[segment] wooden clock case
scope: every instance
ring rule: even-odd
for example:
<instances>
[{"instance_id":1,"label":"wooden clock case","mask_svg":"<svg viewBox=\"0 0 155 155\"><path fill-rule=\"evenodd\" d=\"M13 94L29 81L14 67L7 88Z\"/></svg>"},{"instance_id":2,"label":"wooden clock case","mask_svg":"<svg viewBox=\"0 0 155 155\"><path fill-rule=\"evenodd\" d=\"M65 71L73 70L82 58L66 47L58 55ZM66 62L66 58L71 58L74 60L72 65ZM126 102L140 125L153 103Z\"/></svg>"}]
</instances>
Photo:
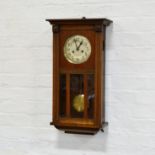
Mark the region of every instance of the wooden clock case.
<instances>
[{"instance_id":1,"label":"wooden clock case","mask_svg":"<svg viewBox=\"0 0 155 155\"><path fill-rule=\"evenodd\" d=\"M54 125L57 128L69 133L79 133L92 134L96 133L100 129L102 129L102 127L105 122L105 102L104 98L105 90L105 34L106 27L113 21L103 18L100 18L90 19L83 18L81 19L46 19L52 25L53 35L53 95L53 120L50 125ZM86 62L80 64L76 64L70 63L65 59L63 50L65 42L67 38L73 35L78 35L76 34L84 36L90 41L91 47L91 54L89 58ZM82 114L78 115L72 114L72 105L71 101L72 91L71 86L74 81L72 83L72 75L78 76L82 77L83 90L84 98L84 110ZM93 82L94 96L92 109L88 112L88 86L89 88L88 82L89 74L91 78L92 76ZM65 83L65 90L63 93L63 97L61 91L64 88L61 88L61 76L64 77ZM65 102L64 106L62 102Z\"/></svg>"}]
</instances>

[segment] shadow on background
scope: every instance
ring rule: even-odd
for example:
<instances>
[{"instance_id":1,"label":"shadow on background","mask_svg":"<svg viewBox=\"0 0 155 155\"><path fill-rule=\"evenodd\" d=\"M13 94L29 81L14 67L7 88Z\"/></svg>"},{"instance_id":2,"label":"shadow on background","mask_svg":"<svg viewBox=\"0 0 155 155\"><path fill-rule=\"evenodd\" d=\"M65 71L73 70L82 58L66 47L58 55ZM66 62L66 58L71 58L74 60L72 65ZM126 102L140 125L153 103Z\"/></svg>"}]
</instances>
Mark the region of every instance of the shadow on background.
<instances>
[{"instance_id":1,"label":"shadow on background","mask_svg":"<svg viewBox=\"0 0 155 155\"><path fill-rule=\"evenodd\" d=\"M59 131L58 134L57 143L56 147L59 149L65 149L82 150L88 150L105 152L106 150L107 143L108 137L108 127L107 125L104 129L104 132L99 131L99 132L94 135L88 135L72 134L67 134L62 131Z\"/></svg>"}]
</instances>

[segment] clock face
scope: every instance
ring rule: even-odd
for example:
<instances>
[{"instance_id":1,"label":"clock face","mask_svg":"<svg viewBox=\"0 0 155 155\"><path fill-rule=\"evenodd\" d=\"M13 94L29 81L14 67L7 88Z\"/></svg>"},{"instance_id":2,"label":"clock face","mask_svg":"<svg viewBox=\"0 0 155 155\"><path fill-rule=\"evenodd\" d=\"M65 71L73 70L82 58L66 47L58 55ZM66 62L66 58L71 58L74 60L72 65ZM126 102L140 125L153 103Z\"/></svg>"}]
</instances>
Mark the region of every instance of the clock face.
<instances>
[{"instance_id":1,"label":"clock face","mask_svg":"<svg viewBox=\"0 0 155 155\"><path fill-rule=\"evenodd\" d=\"M70 37L66 40L64 47L64 55L67 61L74 64L80 64L86 61L87 61L91 54L91 45L88 39L85 37L81 35L74 35Z\"/></svg>"}]
</instances>

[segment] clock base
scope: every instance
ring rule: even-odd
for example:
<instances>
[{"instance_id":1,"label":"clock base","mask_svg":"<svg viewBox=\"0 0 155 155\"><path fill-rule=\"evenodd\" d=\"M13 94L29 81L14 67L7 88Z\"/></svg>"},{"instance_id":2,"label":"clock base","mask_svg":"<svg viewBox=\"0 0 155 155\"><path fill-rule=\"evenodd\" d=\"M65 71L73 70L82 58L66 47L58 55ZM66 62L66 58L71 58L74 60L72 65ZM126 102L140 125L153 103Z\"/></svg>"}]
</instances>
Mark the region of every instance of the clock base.
<instances>
[{"instance_id":1,"label":"clock base","mask_svg":"<svg viewBox=\"0 0 155 155\"><path fill-rule=\"evenodd\" d=\"M93 135L97 133L95 132L83 132L77 131L79 132L71 131L64 131L65 133L70 134L80 134L89 135Z\"/></svg>"},{"instance_id":2,"label":"clock base","mask_svg":"<svg viewBox=\"0 0 155 155\"><path fill-rule=\"evenodd\" d=\"M104 127L108 126L108 122L102 122L102 124L100 128L90 128L80 127L76 127L62 126L54 125L55 124L52 122L50 122L50 125L53 125L57 128L57 129L62 130L66 133L71 134L81 134L92 135L96 134L100 129L103 133L104 131Z\"/></svg>"},{"instance_id":3,"label":"clock base","mask_svg":"<svg viewBox=\"0 0 155 155\"><path fill-rule=\"evenodd\" d=\"M93 135L97 133L98 130L99 132L99 128L89 128L75 127L62 127L54 126L57 128L64 131L65 133L76 134L89 134Z\"/></svg>"}]
</instances>

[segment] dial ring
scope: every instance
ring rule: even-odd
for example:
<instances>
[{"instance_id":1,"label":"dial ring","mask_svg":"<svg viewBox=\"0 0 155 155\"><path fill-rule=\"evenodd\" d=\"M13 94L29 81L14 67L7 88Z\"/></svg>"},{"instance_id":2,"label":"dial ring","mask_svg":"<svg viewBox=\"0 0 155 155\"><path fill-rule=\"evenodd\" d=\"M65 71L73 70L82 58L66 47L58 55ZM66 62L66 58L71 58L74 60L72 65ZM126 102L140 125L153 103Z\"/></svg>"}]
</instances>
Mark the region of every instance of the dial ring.
<instances>
[{"instance_id":1,"label":"dial ring","mask_svg":"<svg viewBox=\"0 0 155 155\"><path fill-rule=\"evenodd\" d=\"M65 41L64 48L64 56L68 62L72 63L73 64L79 64L83 63L87 61L91 54L91 45L89 39L82 35L74 35L70 37Z\"/></svg>"}]
</instances>

